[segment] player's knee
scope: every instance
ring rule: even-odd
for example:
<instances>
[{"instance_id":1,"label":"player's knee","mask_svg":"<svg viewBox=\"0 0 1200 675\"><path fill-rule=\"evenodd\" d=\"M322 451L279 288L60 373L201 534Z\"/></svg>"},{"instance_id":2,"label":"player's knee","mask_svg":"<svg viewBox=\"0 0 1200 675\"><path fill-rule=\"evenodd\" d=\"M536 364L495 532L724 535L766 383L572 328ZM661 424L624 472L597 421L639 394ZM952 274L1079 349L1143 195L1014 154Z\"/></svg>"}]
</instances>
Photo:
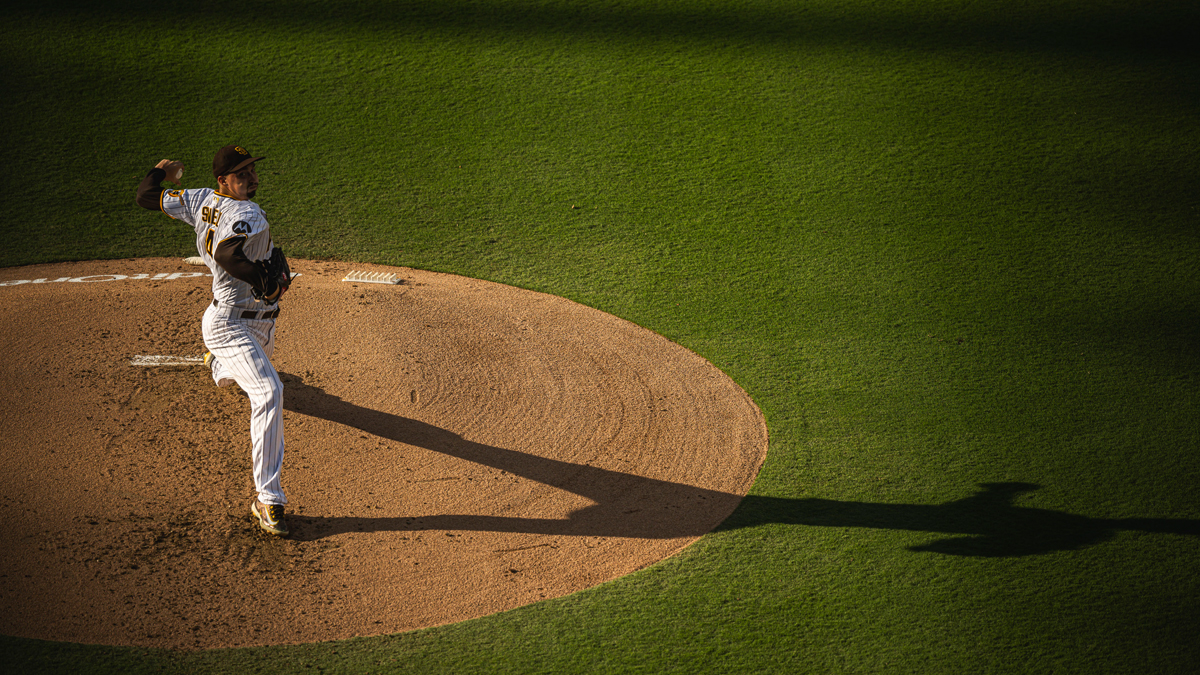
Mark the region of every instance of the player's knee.
<instances>
[{"instance_id":1,"label":"player's knee","mask_svg":"<svg viewBox=\"0 0 1200 675\"><path fill-rule=\"evenodd\" d=\"M282 399L284 386L281 380L277 376L272 378L269 382L268 392L272 400L277 401L281 401Z\"/></svg>"},{"instance_id":2,"label":"player's knee","mask_svg":"<svg viewBox=\"0 0 1200 675\"><path fill-rule=\"evenodd\" d=\"M256 408L267 408L277 406L282 403L283 393L283 384L277 377L265 379L261 381L261 386L256 387L254 392L251 396L252 402Z\"/></svg>"}]
</instances>

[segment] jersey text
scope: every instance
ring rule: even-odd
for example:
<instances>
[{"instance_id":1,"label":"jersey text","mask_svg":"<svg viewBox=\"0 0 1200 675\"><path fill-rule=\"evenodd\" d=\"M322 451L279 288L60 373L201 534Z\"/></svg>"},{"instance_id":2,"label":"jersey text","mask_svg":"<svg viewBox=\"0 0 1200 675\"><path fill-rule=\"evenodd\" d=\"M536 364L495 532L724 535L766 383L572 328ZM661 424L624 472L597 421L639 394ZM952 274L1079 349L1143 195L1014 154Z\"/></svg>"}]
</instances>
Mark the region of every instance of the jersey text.
<instances>
[{"instance_id":1,"label":"jersey text","mask_svg":"<svg viewBox=\"0 0 1200 675\"><path fill-rule=\"evenodd\" d=\"M218 209L205 206L202 209L202 220L214 226L214 227L218 225L222 214Z\"/></svg>"}]
</instances>

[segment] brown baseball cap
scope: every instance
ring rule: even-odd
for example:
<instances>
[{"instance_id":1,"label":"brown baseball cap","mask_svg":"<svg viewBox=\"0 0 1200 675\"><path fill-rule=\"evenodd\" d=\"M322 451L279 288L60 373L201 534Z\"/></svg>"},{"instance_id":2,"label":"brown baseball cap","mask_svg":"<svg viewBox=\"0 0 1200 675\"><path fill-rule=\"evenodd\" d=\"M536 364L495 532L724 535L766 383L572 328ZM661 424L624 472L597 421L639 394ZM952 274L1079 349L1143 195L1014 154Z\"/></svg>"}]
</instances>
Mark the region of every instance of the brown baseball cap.
<instances>
[{"instance_id":1,"label":"brown baseball cap","mask_svg":"<svg viewBox=\"0 0 1200 675\"><path fill-rule=\"evenodd\" d=\"M254 157L243 147L235 145L227 145L219 150L213 160L213 175L217 177L238 171L252 163L266 158L264 157Z\"/></svg>"}]
</instances>

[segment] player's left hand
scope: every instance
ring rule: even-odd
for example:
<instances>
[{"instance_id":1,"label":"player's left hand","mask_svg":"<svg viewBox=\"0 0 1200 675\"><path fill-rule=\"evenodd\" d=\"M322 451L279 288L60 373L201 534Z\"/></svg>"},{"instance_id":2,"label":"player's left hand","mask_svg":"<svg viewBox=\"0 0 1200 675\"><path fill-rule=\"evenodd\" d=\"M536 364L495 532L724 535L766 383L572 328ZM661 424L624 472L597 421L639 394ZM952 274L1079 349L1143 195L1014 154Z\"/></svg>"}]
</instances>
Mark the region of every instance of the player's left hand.
<instances>
[{"instance_id":1,"label":"player's left hand","mask_svg":"<svg viewBox=\"0 0 1200 675\"><path fill-rule=\"evenodd\" d=\"M269 303L276 303L289 288L291 281L290 267L285 256L279 247L273 247L270 259L257 261L256 264L260 267L266 287L262 299Z\"/></svg>"},{"instance_id":2,"label":"player's left hand","mask_svg":"<svg viewBox=\"0 0 1200 675\"><path fill-rule=\"evenodd\" d=\"M182 162L167 159L163 159L154 167L165 170L167 180L181 186L181 182L184 166Z\"/></svg>"},{"instance_id":3,"label":"player's left hand","mask_svg":"<svg viewBox=\"0 0 1200 675\"><path fill-rule=\"evenodd\" d=\"M277 288L273 294L264 295L263 300L268 303L271 304L277 303L287 291L289 287L281 284Z\"/></svg>"}]
</instances>

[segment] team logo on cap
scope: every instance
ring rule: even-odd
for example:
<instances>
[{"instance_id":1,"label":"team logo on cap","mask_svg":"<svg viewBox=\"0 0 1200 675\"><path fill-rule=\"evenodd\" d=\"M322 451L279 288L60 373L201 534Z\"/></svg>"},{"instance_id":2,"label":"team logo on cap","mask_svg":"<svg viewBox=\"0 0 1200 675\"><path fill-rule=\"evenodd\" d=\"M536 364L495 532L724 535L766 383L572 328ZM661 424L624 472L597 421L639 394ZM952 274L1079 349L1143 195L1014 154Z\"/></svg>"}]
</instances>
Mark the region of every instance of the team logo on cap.
<instances>
[{"instance_id":1,"label":"team logo on cap","mask_svg":"<svg viewBox=\"0 0 1200 675\"><path fill-rule=\"evenodd\" d=\"M234 150L242 155L249 155L248 151L243 148L239 146L235 146Z\"/></svg>"}]
</instances>

